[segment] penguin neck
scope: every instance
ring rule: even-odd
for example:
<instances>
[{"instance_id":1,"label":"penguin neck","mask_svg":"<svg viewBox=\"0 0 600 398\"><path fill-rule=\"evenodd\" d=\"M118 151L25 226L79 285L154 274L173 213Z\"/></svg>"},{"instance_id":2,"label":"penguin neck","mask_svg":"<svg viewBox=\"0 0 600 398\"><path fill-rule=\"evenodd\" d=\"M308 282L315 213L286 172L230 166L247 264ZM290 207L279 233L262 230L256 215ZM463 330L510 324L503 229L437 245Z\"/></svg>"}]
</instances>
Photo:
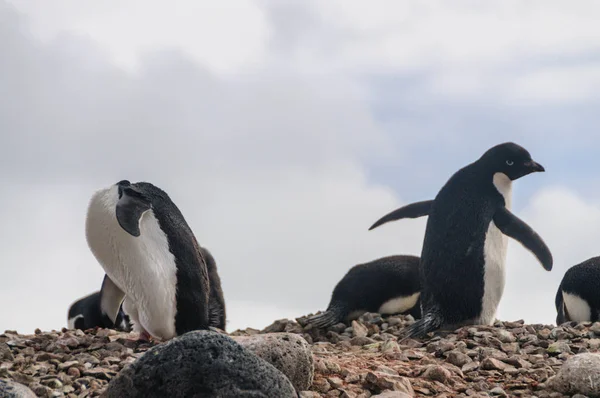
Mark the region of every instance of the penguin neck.
<instances>
[{"instance_id":1,"label":"penguin neck","mask_svg":"<svg viewBox=\"0 0 600 398\"><path fill-rule=\"evenodd\" d=\"M493 183L495 187L498 191L503 197L505 202L505 207L510 210L512 202L512 182L509 177L505 173L498 172L493 175Z\"/></svg>"}]
</instances>

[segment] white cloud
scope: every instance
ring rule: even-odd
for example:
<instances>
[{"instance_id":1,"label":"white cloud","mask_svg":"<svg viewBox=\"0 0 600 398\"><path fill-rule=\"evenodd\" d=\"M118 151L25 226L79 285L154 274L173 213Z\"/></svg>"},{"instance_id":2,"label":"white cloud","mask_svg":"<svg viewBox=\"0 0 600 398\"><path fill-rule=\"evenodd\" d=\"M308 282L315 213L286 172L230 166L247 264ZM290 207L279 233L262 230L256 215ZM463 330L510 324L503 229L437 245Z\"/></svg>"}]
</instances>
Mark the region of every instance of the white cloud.
<instances>
[{"instance_id":1,"label":"white cloud","mask_svg":"<svg viewBox=\"0 0 600 398\"><path fill-rule=\"evenodd\" d=\"M253 65L260 61L269 32L262 9L252 0L194 1L190 0L178 1L175 7L172 2L159 0L155 1L131 0L123 1L111 0L92 3L73 0L58 0L51 2L32 0L8 0L27 15L34 34L45 41L51 40L59 33L66 32L88 36L110 53L114 62L123 67L132 68L139 66L139 57L141 53L163 47L181 48L214 72L230 73Z\"/></svg>"}]
</instances>

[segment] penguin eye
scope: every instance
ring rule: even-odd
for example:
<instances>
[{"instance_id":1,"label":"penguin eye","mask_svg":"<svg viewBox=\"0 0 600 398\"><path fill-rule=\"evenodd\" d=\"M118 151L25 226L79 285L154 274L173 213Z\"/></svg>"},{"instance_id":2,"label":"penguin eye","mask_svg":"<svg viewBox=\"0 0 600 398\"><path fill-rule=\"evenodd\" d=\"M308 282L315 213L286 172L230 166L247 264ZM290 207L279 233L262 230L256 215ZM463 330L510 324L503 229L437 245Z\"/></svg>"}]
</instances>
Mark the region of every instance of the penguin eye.
<instances>
[{"instance_id":1,"label":"penguin eye","mask_svg":"<svg viewBox=\"0 0 600 398\"><path fill-rule=\"evenodd\" d=\"M508 160L507 159L506 163L508 166L512 166L514 163L514 161Z\"/></svg>"}]
</instances>

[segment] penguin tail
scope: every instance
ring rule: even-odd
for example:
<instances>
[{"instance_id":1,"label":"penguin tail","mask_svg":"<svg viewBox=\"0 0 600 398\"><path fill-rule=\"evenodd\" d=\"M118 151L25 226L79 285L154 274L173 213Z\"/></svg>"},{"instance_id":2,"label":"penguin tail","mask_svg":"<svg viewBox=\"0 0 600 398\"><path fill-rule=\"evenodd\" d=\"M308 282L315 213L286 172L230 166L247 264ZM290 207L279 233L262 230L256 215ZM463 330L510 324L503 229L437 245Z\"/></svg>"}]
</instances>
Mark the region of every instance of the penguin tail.
<instances>
[{"instance_id":1,"label":"penguin tail","mask_svg":"<svg viewBox=\"0 0 600 398\"><path fill-rule=\"evenodd\" d=\"M442 317L435 313L426 313L423 317L404 329L403 334L403 338L399 341L403 341L410 338L420 338L431 332L435 331L441 327L443 323Z\"/></svg>"},{"instance_id":2,"label":"penguin tail","mask_svg":"<svg viewBox=\"0 0 600 398\"><path fill-rule=\"evenodd\" d=\"M327 328L341 322L344 317L344 312L342 308L338 307L332 307L321 313L322 314L313 315L307 319L308 323L317 328Z\"/></svg>"}]
</instances>

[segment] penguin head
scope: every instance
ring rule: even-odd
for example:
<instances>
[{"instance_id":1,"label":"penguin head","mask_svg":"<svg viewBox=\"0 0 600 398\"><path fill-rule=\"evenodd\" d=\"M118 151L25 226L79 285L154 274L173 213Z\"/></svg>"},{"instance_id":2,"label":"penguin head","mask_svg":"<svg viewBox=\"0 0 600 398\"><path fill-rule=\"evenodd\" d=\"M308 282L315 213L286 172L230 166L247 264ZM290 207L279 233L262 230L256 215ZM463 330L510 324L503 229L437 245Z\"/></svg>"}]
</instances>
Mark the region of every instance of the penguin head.
<instances>
[{"instance_id":1,"label":"penguin head","mask_svg":"<svg viewBox=\"0 0 600 398\"><path fill-rule=\"evenodd\" d=\"M148 183L140 183L132 184L127 180L122 180L115 184L118 194L118 200L116 206L116 217L119 224L125 231L134 237L140 237L139 221L144 212L148 211L152 208L151 195L148 191L147 187L152 185Z\"/></svg>"},{"instance_id":2,"label":"penguin head","mask_svg":"<svg viewBox=\"0 0 600 398\"><path fill-rule=\"evenodd\" d=\"M499 173L503 173L511 180L516 180L522 177L535 172L545 172L544 166L532 160L530 153L524 148L512 142L508 142L492 147L481 156L480 161L491 174Z\"/></svg>"}]
</instances>

